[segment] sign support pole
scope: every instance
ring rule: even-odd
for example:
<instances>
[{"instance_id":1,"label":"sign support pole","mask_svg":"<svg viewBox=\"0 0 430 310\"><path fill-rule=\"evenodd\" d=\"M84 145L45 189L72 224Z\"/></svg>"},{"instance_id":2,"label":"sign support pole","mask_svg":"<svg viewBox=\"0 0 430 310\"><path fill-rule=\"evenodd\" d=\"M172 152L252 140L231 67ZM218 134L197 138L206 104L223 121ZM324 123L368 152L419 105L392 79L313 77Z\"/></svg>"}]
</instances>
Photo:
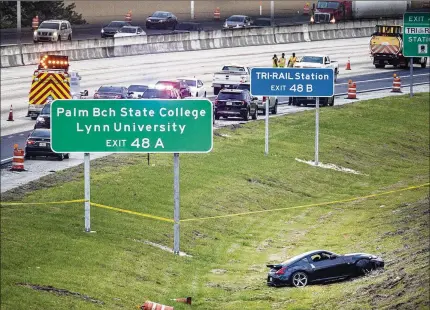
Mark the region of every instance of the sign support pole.
<instances>
[{"instance_id":1,"label":"sign support pole","mask_svg":"<svg viewBox=\"0 0 430 310\"><path fill-rule=\"evenodd\" d=\"M194 1L190 1L191 17L192 20L195 19L195 12L194 5Z\"/></svg>"},{"instance_id":2,"label":"sign support pole","mask_svg":"<svg viewBox=\"0 0 430 310\"><path fill-rule=\"evenodd\" d=\"M413 97L413 57L411 57L410 60L410 97Z\"/></svg>"},{"instance_id":3,"label":"sign support pole","mask_svg":"<svg viewBox=\"0 0 430 310\"><path fill-rule=\"evenodd\" d=\"M22 51L21 28L21 1L17 1L17 41L19 48L21 56L22 58Z\"/></svg>"},{"instance_id":4,"label":"sign support pole","mask_svg":"<svg viewBox=\"0 0 430 310\"><path fill-rule=\"evenodd\" d=\"M265 107L265 155L268 156L269 152L269 106L270 100L268 96L267 98L268 102L267 100Z\"/></svg>"},{"instance_id":5,"label":"sign support pole","mask_svg":"<svg viewBox=\"0 0 430 310\"><path fill-rule=\"evenodd\" d=\"M316 97L316 114L315 139L315 165L318 166L319 164L318 151L319 153L319 97Z\"/></svg>"},{"instance_id":6,"label":"sign support pole","mask_svg":"<svg viewBox=\"0 0 430 310\"><path fill-rule=\"evenodd\" d=\"M85 232L91 232L90 223L90 153L84 153L84 172L85 202Z\"/></svg>"},{"instance_id":7,"label":"sign support pole","mask_svg":"<svg viewBox=\"0 0 430 310\"><path fill-rule=\"evenodd\" d=\"M274 9L275 11L274 5L274 1L272 0L270 4L271 8L271 25L273 28L274 24Z\"/></svg>"},{"instance_id":8,"label":"sign support pole","mask_svg":"<svg viewBox=\"0 0 430 310\"><path fill-rule=\"evenodd\" d=\"M179 153L174 153L174 254L179 255L180 252L179 248L180 240L179 235L180 237L180 199L179 184L180 186L179 179Z\"/></svg>"}]
</instances>

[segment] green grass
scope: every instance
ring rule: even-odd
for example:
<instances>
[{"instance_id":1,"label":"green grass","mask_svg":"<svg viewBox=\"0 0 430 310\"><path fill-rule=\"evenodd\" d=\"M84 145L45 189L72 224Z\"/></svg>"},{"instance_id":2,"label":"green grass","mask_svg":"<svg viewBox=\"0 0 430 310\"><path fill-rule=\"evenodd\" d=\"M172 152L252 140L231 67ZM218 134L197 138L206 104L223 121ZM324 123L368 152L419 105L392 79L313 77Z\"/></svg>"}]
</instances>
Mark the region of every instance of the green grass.
<instances>
[{"instance_id":1,"label":"green grass","mask_svg":"<svg viewBox=\"0 0 430 310\"><path fill-rule=\"evenodd\" d=\"M182 222L181 227L181 249L193 257L179 257L141 242L146 240L168 246L173 246L173 224L93 207L91 211L93 233L83 233L84 216L83 205L1 206L1 309L131 309L147 299L185 309L399 309L407 305L415 309L426 309L429 304L428 246L429 230L428 186L424 188L335 205L278 211L203 221ZM406 96L367 101L340 107L322 109L320 117L320 161L354 169L364 174L358 175L317 168L298 162L294 158L312 160L314 147L314 111L270 119L270 156L264 157L264 122L251 122L239 128L227 128L217 131L212 152L208 154L180 155L181 218L186 219L288 207L343 199L391 190L429 182L429 109L428 94L419 94L411 100ZM173 219L173 157L169 155L151 155L151 164L147 166L146 155L115 155L92 163L91 201L107 205ZM365 252L381 255L387 262L386 271L362 278L326 285L312 285L302 289L267 287L265 283L267 272L266 263L279 262L299 253L321 247L338 253ZM53 201L83 198L82 166L41 179L21 189L13 190L3 195L2 202L17 199L27 202ZM35 290L16 283L27 283L64 289L86 295L103 302L99 304L76 297ZM193 296L193 306L176 304L168 299Z\"/></svg>"}]
</instances>

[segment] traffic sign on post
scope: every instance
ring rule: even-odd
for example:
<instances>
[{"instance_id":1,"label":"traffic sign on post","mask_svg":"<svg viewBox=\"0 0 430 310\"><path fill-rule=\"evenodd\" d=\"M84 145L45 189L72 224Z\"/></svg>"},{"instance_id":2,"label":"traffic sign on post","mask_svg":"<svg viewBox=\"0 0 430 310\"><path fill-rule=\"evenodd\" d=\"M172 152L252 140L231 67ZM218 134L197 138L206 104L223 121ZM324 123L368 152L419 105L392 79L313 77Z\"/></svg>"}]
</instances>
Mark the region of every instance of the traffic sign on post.
<instances>
[{"instance_id":1,"label":"traffic sign on post","mask_svg":"<svg viewBox=\"0 0 430 310\"><path fill-rule=\"evenodd\" d=\"M404 44L403 55L407 57L430 57L430 51L429 47L430 43L430 13L426 12L408 12L404 13L403 24L403 40Z\"/></svg>"},{"instance_id":2,"label":"traffic sign on post","mask_svg":"<svg viewBox=\"0 0 430 310\"><path fill-rule=\"evenodd\" d=\"M151 100L147 99L127 100L77 99L79 100L55 100L51 105L51 128L52 134L51 141L53 151L60 153L73 153L80 152L91 153L104 152L127 153L205 153L211 151L213 144L213 109L212 102L206 99Z\"/></svg>"},{"instance_id":3,"label":"traffic sign on post","mask_svg":"<svg viewBox=\"0 0 430 310\"><path fill-rule=\"evenodd\" d=\"M277 96L300 97L332 97L334 94L334 70L330 68L252 68L250 79L250 91L253 96Z\"/></svg>"}]
</instances>

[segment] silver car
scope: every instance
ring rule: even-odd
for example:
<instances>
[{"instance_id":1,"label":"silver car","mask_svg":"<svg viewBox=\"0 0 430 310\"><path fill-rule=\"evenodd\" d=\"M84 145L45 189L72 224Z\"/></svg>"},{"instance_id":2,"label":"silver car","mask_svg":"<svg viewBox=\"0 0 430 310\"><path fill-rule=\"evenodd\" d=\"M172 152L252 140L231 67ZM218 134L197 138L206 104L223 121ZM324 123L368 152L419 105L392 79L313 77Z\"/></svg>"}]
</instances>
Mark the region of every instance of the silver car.
<instances>
[{"instance_id":1,"label":"silver car","mask_svg":"<svg viewBox=\"0 0 430 310\"><path fill-rule=\"evenodd\" d=\"M65 40L72 40L72 30L70 22L63 20L48 20L42 22L37 30L34 31L33 40L35 42L53 42Z\"/></svg>"},{"instance_id":2,"label":"silver car","mask_svg":"<svg viewBox=\"0 0 430 310\"><path fill-rule=\"evenodd\" d=\"M224 29L239 28L243 28L251 26L253 23L252 19L250 17L243 15L233 15L226 19L226 20L223 26Z\"/></svg>"}]
</instances>

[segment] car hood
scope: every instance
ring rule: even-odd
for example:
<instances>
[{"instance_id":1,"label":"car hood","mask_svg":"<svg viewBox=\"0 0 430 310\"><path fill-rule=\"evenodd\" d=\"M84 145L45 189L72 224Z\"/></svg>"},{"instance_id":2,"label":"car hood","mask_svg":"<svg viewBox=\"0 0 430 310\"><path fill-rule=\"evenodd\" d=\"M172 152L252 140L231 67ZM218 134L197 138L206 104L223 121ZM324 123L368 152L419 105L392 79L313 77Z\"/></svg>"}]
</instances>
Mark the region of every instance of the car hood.
<instances>
[{"instance_id":1,"label":"car hood","mask_svg":"<svg viewBox=\"0 0 430 310\"><path fill-rule=\"evenodd\" d=\"M112 32L117 31L122 27L105 27L103 29L106 33L106 31L108 32Z\"/></svg>"},{"instance_id":2,"label":"car hood","mask_svg":"<svg viewBox=\"0 0 430 310\"><path fill-rule=\"evenodd\" d=\"M309 62L299 62L294 64L294 68L295 67L301 68L299 67L308 68L318 68L323 66L322 64Z\"/></svg>"},{"instance_id":3,"label":"car hood","mask_svg":"<svg viewBox=\"0 0 430 310\"><path fill-rule=\"evenodd\" d=\"M238 21L227 21L224 23L228 26L237 26L237 25L241 26L245 24L244 22Z\"/></svg>"},{"instance_id":4,"label":"car hood","mask_svg":"<svg viewBox=\"0 0 430 310\"><path fill-rule=\"evenodd\" d=\"M60 31L58 29L42 28L38 28L37 31L40 32L53 32L58 31L56 32Z\"/></svg>"}]
</instances>

